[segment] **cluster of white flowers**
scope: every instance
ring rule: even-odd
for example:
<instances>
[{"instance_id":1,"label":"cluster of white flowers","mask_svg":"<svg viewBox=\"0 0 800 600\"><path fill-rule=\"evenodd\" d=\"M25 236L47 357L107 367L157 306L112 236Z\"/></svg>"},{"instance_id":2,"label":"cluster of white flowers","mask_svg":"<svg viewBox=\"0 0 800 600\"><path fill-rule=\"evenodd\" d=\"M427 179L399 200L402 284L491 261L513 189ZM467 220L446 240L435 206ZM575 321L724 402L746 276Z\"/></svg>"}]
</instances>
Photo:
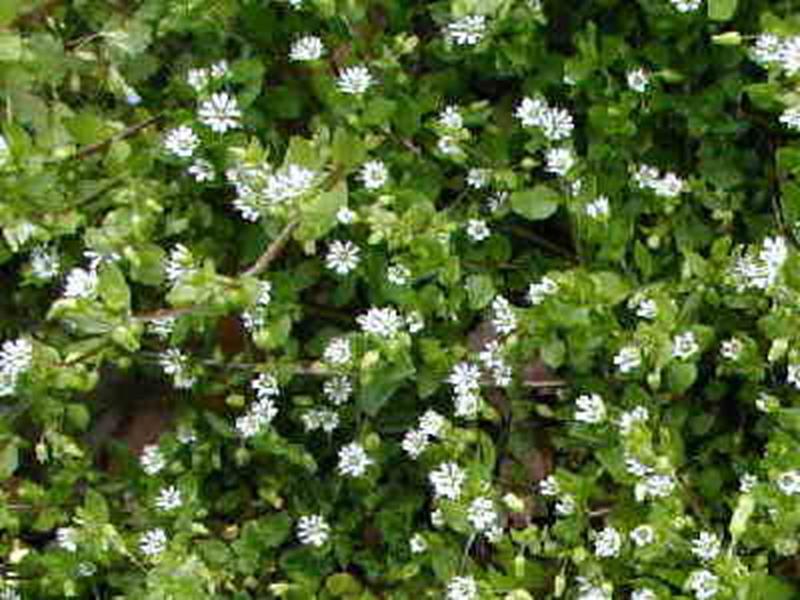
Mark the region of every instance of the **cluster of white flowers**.
<instances>
[{"instance_id":1,"label":"cluster of white flowers","mask_svg":"<svg viewBox=\"0 0 800 600\"><path fill-rule=\"evenodd\" d=\"M606 418L607 412L604 401L599 394L594 393L592 394L579 396L576 400L576 409L574 415L575 420L589 424L598 424L603 422Z\"/></svg>"},{"instance_id":2,"label":"cluster of white flowers","mask_svg":"<svg viewBox=\"0 0 800 600\"><path fill-rule=\"evenodd\" d=\"M33 364L33 345L29 340L22 338L5 341L0 349L0 397L14 394L20 376L29 370Z\"/></svg>"},{"instance_id":3,"label":"cluster of white flowers","mask_svg":"<svg viewBox=\"0 0 800 600\"><path fill-rule=\"evenodd\" d=\"M300 517L297 527L297 532L298 538L302 544L309 545L319 548L323 546L329 538L330 534L330 526L322 515L317 514Z\"/></svg>"},{"instance_id":4,"label":"cluster of white flowers","mask_svg":"<svg viewBox=\"0 0 800 600\"><path fill-rule=\"evenodd\" d=\"M578 593L577 600L612 600L612 592L609 584L597 585L591 582L585 577L580 576L575 579L578 583Z\"/></svg>"},{"instance_id":5,"label":"cluster of white flowers","mask_svg":"<svg viewBox=\"0 0 800 600\"><path fill-rule=\"evenodd\" d=\"M388 267L386 273L386 279L392 284L398 286L403 286L407 284L411 277L411 272L406 266L399 264L393 264Z\"/></svg>"},{"instance_id":6,"label":"cluster of white flowers","mask_svg":"<svg viewBox=\"0 0 800 600\"><path fill-rule=\"evenodd\" d=\"M57 529L56 534L58 546L68 552L73 553L77 552L77 535L78 533L76 529L72 527L61 527Z\"/></svg>"},{"instance_id":7,"label":"cluster of white flowers","mask_svg":"<svg viewBox=\"0 0 800 600\"><path fill-rule=\"evenodd\" d=\"M337 87L343 93L351 95L359 95L363 94L376 83L366 66L358 65L345 68L340 73L337 80Z\"/></svg>"},{"instance_id":8,"label":"cluster of white flowers","mask_svg":"<svg viewBox=\"0 0 800 600\"><path fill-rule=\"evenodd\" d=\"M346 376L337 376L325 382L323 386L323 392L327 399L336 406L340 406L349 400L353 391L353 387L350 379Z\"/></svg>"},{"instance_id":9,"label":"cluster of white flowers","mask_svg":"<svg viewBox=\"0 0 800 600\"><path fill-rule=\"evenodd\" d=\"M784 494L790 496L800 495L800 469L795 469L783 472L776 478L776 484L779 490Z\"/></svg>"},{"instance_id":10,"label":"cluster of white flowers","mask_svg":"<svg viewBox=\"0 0 800 600\"><path fill-rule=\"evenodd\" d=\"M478 596L478 587L474 578L469 575L464 576L455 576L448 582L446 600L477 600Z\"/></svg>"},{"instance_id":11,"label":"cluster of white flowers","mask_svg":"<svg viewBox=\"0 0 800 600\"><path fill-rule=\"evenodd\" d=\"M367 469L374 461L367 454L363 446L356 442L353 442L341 448L338 454L339 459L337 469L340 475L355 477L359 477L365 474Z\"/></svg>"},{"instance_id":12,"label":"cluster of white flowers","mask_svg":"<svg viewBox=\"0 0 800 600\"><path fill-rule=\"evenodd\" d=\"M387 338L391 338L397 335L402 329L404 325L404 321L402 317L394 308L390 307L379 308L375 307L369 309L367 313L358 316L356 320L363 332L380 337Z\"/></svg>"},{"instance_id":13,"label":"cluster of white flowers","mask_svg":"<svg viewBox=\"0 0 800 600\"><path fill-rule=\"evenodd\" d=\"M328 363L335 366L340 366L347 365L353 359L353 354L350 339L342 337L337 337L330 340L323 351L323 360Z\"/></svg>"},{"instance_id":14,"label":"cluster of white flowers","mask_svg":"<svg viewBox=\"0 0 800 600\"><path fill-rule=\"evenodd\" d=\"M478 44L484 38L487 28L486 16L482 15L468 15L450 23L445 27L444 34L448 41L457 45L470 46Z\"/></svg>"},{"instance_id":15,"label":"cluster of white flowers","mask_svg":"<svg viewBox=\"0 0 800 600\"><path fill-rule=\"evenodd\" d=\"M673 7L673 8L682 13L694 12L699 9L702 4L702 0L668 0Z\"/></svg>"},{"instance_id":16,"label":"cluster of white flowers","mask_svg":"<svg viewBox=\"0 0 800 600\"><path fill-rule=\"evenodd\" d=\"M689 358L695 354L700 350L695 334L691 331L687 331L674 337L672 345L672 356L681 360Z\"/></svg>"},{"instance_id":17,"label":"cluster of white flowers","mask_svg":"<svg viewBox=\"0 0 800 600\"><path fill-rule=\"evenodd\" d=\"M196 382L196 377L193 371L189 358L179 348L169 348L159 354L158 362L166 374L172 376L174 387L178 389L191 389Z\"/></svg>"},{"instance_id":18,"label":"cluster of white flowers","mask_svg":"<svg viewBox=\"0 0 800 600\"><path fill-rule=\"evenodd\" d=\"M290 60L295 61L314 61L320 59L325 53L325 48L320 38L312 35L307 35L297 40L292 44L289 55Z\"/></svg>"},{"instance_id":19,"label":"cluster of white flowers","mask_svg":"<svg viewBox=\"0 0 800 600\"><path fill-rule=\"evenodd\" d=\"M790 77L800 72L800 36L780 37L774 34L766 33L758 36L750 54L757 63L767 67L776 67Z\"/></svg>"},{"instance_id":20,"label":"cluster of white flowers","mask_svg":"<svg viewBox=\"0 0 800 600\"><path fill-rule=\"evenodd\" d=\"M627 374L639 368L642 363L642 356L641 349L635 345L629 345L621 348L618 353L614 356L613 360L614 364L618 369L621 374Z\"/></svg>"},{"instance_id":21,"label":"cluster of white flowers","mask_svg":"<svg viewBox=\"0 0 800 600\"><path fill-rule=\"evenodd\" d=\"M608 526L596 534L595 541L595 556L602 558L612 558L618 555L622 546L622 537L618 531L612 526Z\"/></svg>"},{"instance_id":22,"label":"cluster of white flowers","mask_svg":"<svg viewBox=\"0 0 800 600\"><path fill-rule=\"evenodd\" d=\"M621 434L624 436L628 435L636 425L646 422L649 418L649 412L645 406L637 406L630 411L626 411L622 413L619 419L618 424Z\"/></svg>"},{"instance_id":23,"label":"cluster of white flowers","mask_svg":"<svg viewBox=\"0 0 800 600\"><path fill-rule=\"evenodd\" d=\"M272 297L272 283L268 281L259 281L258 286L258 291L255 303L250 309L243 311L242 316L242 321L246 329L252 332L263 328L266 324L266 307L270 304Z\"/></svg>"},{"instance_id":24,"label":"cluster of white flowers","mask_svg":"<svg viewBox=\"0 0 800 600\"><path fill-rule=\"evenodd\" d=\"M90 299L96 296L99 280L96 270L92 269L87 270L82 268L73 268L67 275L63 296L66 298L77 298Z\"/></svg>"},{"instance_id":25,"label":"cluster of white flowers","mask_svg":"<svg viewBox=\"0 0 800 600\"><path fill-rule=\"evenodd\" d=\"M139 460L142 467L146 474L152 476L157 475L166 465L166 459L157 444L151 444L145 446L142 450Z\"/></svg>"},{"instance_id":26,"label":"cluster of white flowers","mask_svg":"<svg viewBox=\"0 0 800 600\"><path fill-rule=\"evenodd\" d=\"M652 498L665 498L672 494L677 485L674 477L668 474L653 473L649 473L642 478L635 486L634 495L639 502Z\"/></svg>"},{"instance_id":27,"label":"cluster of white flowers","mask_svg":"<svg viewBox=\"0 0 800 600\"><path fill-rule=\"evenodd\" d=\"M492 173L490 169L478 168L470 168L467 174L466 181L468 186L477 190L485 188L489 183Z\"/></svg>"},{"instance_id":28,"label":"cluster of white flowers","mask_svg":"<svg viewBox=\"0 0 800 600\"><path fill-rule=\"evenodd\" d=\"M447 105L440 113L437 119L437 128L441 134L437 143L437 149L443 154L449 156L461 155L463 152L459 145L459 142L470 138L469 132L464 126L463 118L458 107L451 105Z\"/></svg>"},{"instance_id":29,"label":"cluster of white flowers","mask_svg":"<svg viewBox=\"0 0 800 600\"><path fill-rule=\"evenodd\" d=\"M691 573L684 586L693 592L697 600L707 600L716 596L719 590L719 578L708 570L696 570Z\"/></svg>"},{"instance_id":30,"label":"cluster of white flowers","mask_svg":"<svg viewBox=\"0 0 800 600\"><path fill-rule=\"evenodd\" d=\"M456 364L453 368L447 380L453 387L456 416L467 418L475 418L481 406L480 385L481 373L479 367L472 363L464 361Z\"/></svg>"},{"instance_id":31,"label":"cluster of white flowers","mask_svg":"<svg viewBox=\"0 0 800 600\"><path fill-rule=\"evenodd\" d=\"M187 173L194 178L195 181L199 183L212 181L216 177L216 173L212 164L212 163L204 159L196 159L187 169Z\"/></svg>"},{"instance_id":32,"label":"cluster of white flowers","mask_svg":"<svg viewBox=\"0 0 800 600\"><path fill-rule=\"evenodd\" d=\"M539 487L540 493L544 496L551 497L559 495L561 490L558 482L554 475L548 475L547 477L539 482Z\"/></svg>"},{"instance_id":33,"label":"cluster of white flowers","mask_svg":"<svg viewBox=\"0 0 800 600\"><path fill-rule=\"evenodd\" d=\"M348 240L344 241L336 240L330 244L328 252L325 259L327 268L339 275L346 275L356 269L360 261L360 249L352 242Z\"/></svg>"},{"instance_id":34,"label":"cluster of white flowers","mask_svg":"<svg viewBox=\"0 0 800 600\"><path fill-rule=\"evenodd\" d=\"M317 178L317 172L295 164L289 164L285 168L270 175L267 179L263 194L272 203L277 204L300 197L306 194L315 186Z\"/></svg>"},{"instance_id":35,"label":"cluster of white flowers","mask_svg":"<svg viewBox=\"0 0 800 600\"><path fill-rule=\"evenodd\" d=\"M168 540L166 533L162 528L155 528L144 533L140 538L139 547L142 553L149 557L154 557L164 552L167 548Z\"/></svg>"},{"instance_id":36,"label":"cluster of white flowers","mask_svg":"<svg viewBox=\"0 0 800 600\"><path fill-rule=\"evenodd\" d=\"M434 494L435 498L446 498L453 501L458 500L461 494L461 489L466 478L465 472L459 465L453 462L446 462L441 464L429 474L429 480L434 489Z\"/></svg>"},{"instance_id":37,"label":"cluster of white flowers","mask_svg":"<svg viewBox=\"0 0 800 600\"><path fill-rule=\"evenodd\" d=\"M389 174L388 169L383 161L379 160L372 160L363 164L359 172L359 177L366 189L375 190L382 188L387 182L389 178Z\"/></svg>"},{"instance_id":38,"label":"cluster of white flowers","mask_svg":"<svg viewBox=\"0 0 800 600\"><path fill-rule=\"evenodd\" d=\"M712 532L704 531L699 533L698 537L692 540L692 547L691 552L702 561L712 561L718 556L721 550L721 540Z\"/></svg>"},{"instance_id":39,"label":"cluster of white flowers","mask_svg":"<svg viewBox=\"0 0 800 600\"><path fill-rule=\"evenodd\" d=\"M491 322L496 332L501 335L508 335L515 331L517 324L517 317L511 304L503 295L497 295L491 303L492 318Z\"/></svg>"},{"instance_id":40,"label":"cluster of white flowers","mask_svg":"<svg viewBox=\"0 0 800 600\"><path fill-rule=\"evenodd\" d=\"M183 498L179 489L174 486L169 486L160 490L155 502L157 508L162 511L171 511L181 507L183 502Z\"/></svg>"},{"instance_id":41,"label":"cluster of white flowers","mask_svg":"<svg viewBox=\"0 0 800 600\"><path fill-rule=\"evenodd\" d=\"M304 412L301 417L304 427L306 432L311 432L320 429L326 433L330 434L337 429L340 423L340 419L338 414L335 410L323 408L321 409L311 409Z\"/></svg>"},{"instance_id":42,"label":"cluster of white flowers","mask_svg":"<svg viewBox=\"0 0 800 600\"><path fill-rule=\"evenodd\" d=\"M56 277L60 271L61 265L59 254L55 247L37 246L32 249L30 256L30 266L31 274L36 278L43 281L47 281Z\"/></svg>"},{"instance_id":43,"label":"cluster of white flowers","mask_svg":"<svg viewBox=\"0 0 800 600\"><path fill-rule=\"evenodd\" d=\"M534 127L540 129L545 137L551 141L559 141L569 138L574 128L573 118L567 110L556 107L552 107L544 100L537 98L524 97L514 114L521 122L524 127Z\"/></svg>"},{"instance_id":44,"label":"cluster of white flowers","mask_svg":"<svg viewBox=\"0 0 800 600\"><path fill-rule=\"evenodd\" d=\"M498 340L490 340L479 354L479 358L485 369L490 373L495 385L499 387L506 387L511 384L513 372L501 354L501 348Z\"/></svg>"},{"instance_id":45,"label":"cluster of white flowers","mask_svg":"<svg viewBox=\"0 0 800 600\"><path fill-rule=\"evenodd\" d=\"M499 516L496 510L494 502L490 498L483 496L479 496L470 503L467 509L467 519L477 532L487 532L499 528Z\"/></svg>"},{"instance_id":46,"label":"cluster of white flowers","mask_svg":"<svg viewBox=\"0 0 800 600\"><path fill-rule=\"evenodd\" d=\"M791 129L800 130L800 106L796 106L785 109L779 118L779 121Z\"/></svg>"},{"instance_id":47,"label":"cluster of white flowers","mask_svg":"<svg viewBox=\"0 0 800 600\"><path fill-rule=\"evenodd\" d=\"M244 438L249 438L258 434L273 421L278 412L278 408L275 400L280 394L280 389L277 380L273 375L266 373L260 373L250 384L256 394L257 399L245 414L238 417L235 424L238 434Z\"/></svg>"},{"instance_id":48,"label":"cluster of white flowers","mask_svg":"<svg viewBox=\"0 0 800 600\"><path fill-rule=\"evenodd\" d=\"M193 68L188 71L187 78L188 83L197 93L201 93L205 91L209 83L225 78L230 73L228 62L223 59L206 68Z\"/></svg>"},{"instance_id":49,"label":"cluster of white flowers","mask_svg":"<svg viewBox=\"0 0 800 600\"><path fill-rule=\"evenodd\" d=\"M585 210L587 216L594 220L602 221L607 219L610 215L610 206L609 199L604 195L600 195L591 202L586 205Z\"/></svg>"},{"instance_id":50,"label":"cluster of white flowers","mask_svg":"<svg viewBox=\"0 0 800 600\"><path fill-rule=\"evenodd\" d=\"M575 164L576 160L574 153L570 148L562 147L548 149L545 154L545 158L546 164L545 169L547 172L561 177L566 176Z\"/></svg>"},{"instance_id":51,"label":"cluster of white flowers","mask_svg":"<svg viewBox=\"0 0 800 600\"><path fill-rule=\"evenodd\" d=\"M751 253L742 255L737 258L731 270L731 274L736 286L740 291L749 288L765 290L775 283L782 267L788 256L788 248L784 238L779 236L774 238L766 237L757 256Z\"/></svg>"},{"instance_id":52,"label":"cluster of white flowers","mask_svg":"<svg viewBox=\"0 0 800 600\"><path fill-rule=\"evenodd\" d=\"M198 116L199 120L213 131L219 133L224 133L231 129L237 128L241 126L241 118L242 114L237 102L236 98L224 92L219 92L211 95L208 99L203 101L198 110Z\"/></svg>"},{"instance_id":53,"label":"cluster of white flowers","mask_svg":"<svg viewBox=\"0 0 800 600\"><path fill-rule=\"evenodd\" d=\"M630 89L638 93L645 93L650 83L650 73L642 67L630 70L626 73L627 84Z\"/></svg>"},{"instance_id":54,"label":"cluster of white flowers","mask_svg":"<svg viewBox=\"0 0 800 600\"><path fill-rule=\"evenodd\" d=\"M164 138L164 147L171 153L181 158L188 158L192 157L195 151L200 144L200 139L190 126L182 125L169 131Z\"/></svg>"},{"instance_id":55,"label":"cluster of white flowers","mask_svg":"<svg viewBox=\"0 0 800 600\"><path fill-rule=\"evenodd\" d=\"M558 291L559 287L556 281L545 275L538 283L534 283L529 286L527 297L532 306L537 306L543 302L548 296L555 295Z\"/></svg>"},{"instance_id":56,"label":"cluster of white flowers","mask_svg":"<svg viewBox=\"0 0 800 600\"><path fill-rule=\"evenodd\" d=\"M686 183L673 172L666 172L662 175L660 171L655 167L644 165L640 165L635 170L633 174L634 181L640 188L652 190L658 197L673 198L678 196L686 190Z\"/></svg>"}]
</instances>

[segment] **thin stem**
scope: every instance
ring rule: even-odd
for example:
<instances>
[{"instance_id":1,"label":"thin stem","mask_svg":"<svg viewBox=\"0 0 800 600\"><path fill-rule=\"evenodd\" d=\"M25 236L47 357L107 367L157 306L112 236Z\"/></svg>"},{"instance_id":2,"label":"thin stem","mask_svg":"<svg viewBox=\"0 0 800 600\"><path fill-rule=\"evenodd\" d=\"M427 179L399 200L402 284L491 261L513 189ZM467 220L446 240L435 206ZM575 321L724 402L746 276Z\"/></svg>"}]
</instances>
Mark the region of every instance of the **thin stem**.
<instances>
[{"instance_id":1,"label":"thin stem","mask_svg":"<svg viewBox=\"0 0 800 600\"><path fill-rule=\"evenodd\" d=\"M295 220L288 223L278 237L269 246L266 250L253 265L241 275L245 276L255 277L267 270L271 264L280 255L295 229L299 226L299 221Z\"/></svg>"},{"instance_id":2,"label":"thin stem","mask_svg":"<svg viewBox=\"0 0 800 600\"><path fill-rule=\"evenodd\" d=\"M130 138L134 136L144 129L156 123L161 117L160 113L140 123L131 126L111 137L107 139L85 147L76 153L72 158L82 160L92 155L102 151L114 143Z\"/></svg>"}]
</instances>

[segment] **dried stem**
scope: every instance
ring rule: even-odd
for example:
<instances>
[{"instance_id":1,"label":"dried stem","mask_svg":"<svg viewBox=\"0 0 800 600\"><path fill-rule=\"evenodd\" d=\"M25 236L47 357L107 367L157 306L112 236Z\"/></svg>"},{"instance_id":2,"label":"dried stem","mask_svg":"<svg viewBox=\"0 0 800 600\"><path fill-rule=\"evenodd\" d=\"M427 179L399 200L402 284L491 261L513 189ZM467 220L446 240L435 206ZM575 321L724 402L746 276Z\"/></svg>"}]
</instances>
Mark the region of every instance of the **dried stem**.
<instances>
[{"instance_id":1,"label":"dried stem","mask_svg":"<svg viewBox=\"0 0 800 600\"><path fill-rule=\"evenodd\" d=\"M288 242L292 234L299 224L296 220L288 223L278 237L269 246L266 250L253 265L241 275L254 277L264 272L270 265L282 252L285 246Z\"/></svg>"}]
</instances>

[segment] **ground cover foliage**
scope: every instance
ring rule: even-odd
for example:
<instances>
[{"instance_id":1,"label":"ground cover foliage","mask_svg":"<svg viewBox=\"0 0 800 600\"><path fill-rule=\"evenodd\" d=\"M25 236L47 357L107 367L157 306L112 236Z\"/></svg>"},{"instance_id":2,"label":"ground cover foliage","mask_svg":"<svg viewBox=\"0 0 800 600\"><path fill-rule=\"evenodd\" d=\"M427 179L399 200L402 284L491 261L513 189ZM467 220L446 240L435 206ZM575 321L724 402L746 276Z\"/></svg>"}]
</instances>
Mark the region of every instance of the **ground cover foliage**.
<instances>
[{"instance_id":1,"label":"ground cover foliage","mask_svg":"<svg viewBox=\"0 0 800 600\"><path fill-rule=\"evenodd\" d=\"M800 169L800 17L790 0L446 0L434 2L407 0L6 0L0 4L0 263L5 291L0 302L0 598L319 599L792 599L800 594L800 344L800 187L794 178Z\"/></svg>"}]
</instances>

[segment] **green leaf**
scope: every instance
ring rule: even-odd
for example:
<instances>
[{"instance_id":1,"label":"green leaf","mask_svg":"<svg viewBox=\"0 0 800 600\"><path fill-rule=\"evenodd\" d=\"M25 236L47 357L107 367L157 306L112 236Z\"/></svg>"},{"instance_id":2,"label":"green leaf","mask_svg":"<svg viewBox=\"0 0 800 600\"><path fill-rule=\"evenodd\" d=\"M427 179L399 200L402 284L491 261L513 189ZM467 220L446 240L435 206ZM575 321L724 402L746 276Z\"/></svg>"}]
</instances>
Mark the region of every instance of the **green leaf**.
<instances>
[{"instance_id":1,"label":"green leaf","mask_svg":"<svg viewBox=\"0 0 800 600\"><path fill-rule=\"evenodd\" d=\"M708 0L708 15L710 19L718 21L725 21L731 19L735 14L737 7L737 0Z\"/></svg>"},{"instance_id":2,"label":"green leaf","mask_svg":"<svg viewBox=\"0 0 800 600\"><path fill-rule=\"evenodd\" d=\"M12 476L16 471L19 466L19 449L16 440L11 440L5 444L0 452L0 480L5 480Z\"/></svg>"},{"instance_id":3,"label":"green leaf","mask_svg":"<svg viewBox=\"0 0 800 600\"><path fill-rule=\"evenodd\" d=\"M323 237L337 225L336 215L339 209L347 205L348 192L346 183L343 179L334 188L328 191L324 191L304 203L301 209L302 218L300 224L295 233L295 238L302 242L314 241Z\"/></svg>"},{"instance_id":4,"label":"green leaf","mask_svg":"<svg viewBox=\"0 0 800 600\"><path fill-rule=\"evenodd\" d=\"M539 185L531 189L514 192L511 196L511 206L514 211L530 220L544 220L551 216L558 208L559 195L555 191L548 187L543 185Z\"/></svg>"},{"instance_id":5,"label":"green leaf","mask_svg":"<svg viewBox=\"0 0 800 600\"><path fill-rule=\"evenodd\" d=\"M335 597L352 596L358 594L362 591L362 585L353 576L348 573L337 573L328 577L325 584L326 589Z\"/></svg>"},{"instance_id":6,"label":"green leaf","mask_svg":"<svg viewBox=\"0 0 800 600\"><path fill-rule=\"evenodd\" d=\"M114 312L128 312L130 309L130 291L123 275L117 266L112 263L107 263L101 270L99 276L98 291L107 306Z\"/></svg>"},{"instance_id":7,"label":"green leaf","mask_svg":"<svg viewBox=\"0 0 800 600\"><path fill-rule=\"evenodd\" d=\"M394 394L415 372L413 363L408 355L403 355L402 360L388 365L382 368L374 368L368 371L363 377L363 384L357 400L358 407L370 416L375 416L385 404Z\"/></svg>"},{"instance_id":8,"label":"green leaf","mask_svg":"<svg viewBox=\"0 0 800 600\"><path fill-rule=\"evenodd\" d=\"M470 275L466 281L466 287L470 308L476 310L482 309L490 303L496 294L496 290L490 275Z\"/></svg>"},{"instance_id":9,"label":"green leaf","mask_svg":"<svg viewBox=\"0 0 800 600\"><path fill-rule=\"evenodd\" d=\"M8 32L0 32L0 61L18 61L22 56L23 48L21 39L19 35Z\"/></svg>"},{"instance_id":10,"label":"green leaf","mask_svg":"<svg viewBox=\"0 0 800 600\"><path fill-rule=\"evenodd\" d=\"M674 363L669 366L667 374L669 390L674 393L678 394L682 394L688 390L693 384L697 377L697 369L694 363Z\"/></svg>"}]
</instances>

